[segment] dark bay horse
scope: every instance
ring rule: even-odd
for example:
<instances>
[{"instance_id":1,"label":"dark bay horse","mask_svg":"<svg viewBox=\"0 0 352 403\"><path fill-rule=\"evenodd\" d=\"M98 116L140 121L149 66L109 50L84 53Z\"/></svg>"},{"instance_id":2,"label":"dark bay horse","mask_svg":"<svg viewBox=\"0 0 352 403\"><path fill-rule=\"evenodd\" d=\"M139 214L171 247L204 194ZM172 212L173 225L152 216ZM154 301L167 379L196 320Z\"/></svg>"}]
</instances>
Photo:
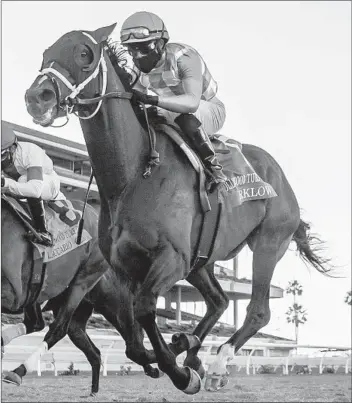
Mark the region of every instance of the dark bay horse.
<instances>
[{"instance_id":1,"label":"dark bay horse","mask_svg":"<svg viewBox=\"0 0 352 403\"><path fill-rule=\"evenodd\" d=\"M54 260L47 262L42 286L36 300L37 304L33 304L31 283L33 260L33 245L24 238L26 231L23 223L6 201L2 197L1 220L1 250L1 303L2 311L8 313L15 313L26 308L24 323L21 327L5 329L2 335L2 341L5 346L14 337L39 330L43 325L39 306L44 302L58 295L63 294L62 303L57 313L56 319L52 324L42 343L34 353L20 366L9 375L19 380L28 371L35 369L38 358L47 350L47 339L54 344L66 335L72 315L87 292L91 290L109 266L101 253L98 242L98 232L97 228L98 214L91 206L87 206L85 217L85 228L91 235L92 239ZM73 207L82 211L83 203L79 201L72 201Z\"/></svg>"},{"instance_id":2,"label":"dark bay horse","mask_svg":"<svg viewBox=\"0 0 352 403\"><path fill-rule=\"evenodd\" d=\"M144 368L145 373L156 379L162 374L148 364L156 362L155 355L143 347L143 332L138 323L134 323L132 306L134 297L130 286L131 282L123 272L116 273L112 271L101 253L98 243L98 215L92 206L87 205L85 215L85 227L93 238L89 242L53 261L46 263L47 278L37 301L33 304L25 302L28 291L32 261L32 247L23 237L25 230L21 222L4 201L1 212L2 226L2 283L1 287L2 301L2 312L15 313L24 310L24 323L9 327L2 331L2 341L4 345L8 344L13 338L43 330L44 326L40 304L48 300L46 308L54 311L55 320L50 326L44 341L48 340L55 344L67 334L71 340L86 356L92 367L92 378L91 395L98 393L101 362L99 350L90 339L86 332L86 324L94 308L97 312L102 314L119 332L126 342L126 355ZM41 345L26 362L6 375L4 381L20 384L24 375L35 368L38 354L44 352ZM82 201L71 201L76 209L82 210L83 205Z\"/></svg>"},{"instance_id":3,"label":"dark bay horse","mask_svg":"<svg viewBox=\"0 0 352 403\"><path fill-rule=\"evenodd\" d=\"M322 273L327 273L329 269L313 247L308 225L300 217L300 210L294 193L279 165L269 153L253 145L243 144L243 153L263 180L271 184L278 196L273 198L247 202L236 208L232 194L221 188L219 196L222 206L219 229L211 259L200 269L191 271L191 262L196 250L203 215L197 190L198 176L180 149L160 130L156 130L156 142L161 164L153 168L151 176L143 175L149 160L150 145L148 133L138 119L131 103L128 85L124 80L124 69L113 65L106 42L116 24L93 31L72 31L62 36L44 52L41 73L26 92L27 110L37 124L48 127L57 118L73 112L78 114L100 195L101 207L99 226L99 243L104 256L116 271L124 270L136 285L134 311L135 318L145 330L151 342L160 369L167 374L178 389L190 394L200 391L201 383L197 370L203 376L202 366L197 354L201 343L228 306L228 298L214 276L214 261L234 258L246 243L253 252L253 277L252 294L243 326L219 349L214 368L209 369L210 374L214 372L217 380L209 389L216 389L223 384L222 376L226 375L226 363L230 352L236 352L258 331L270 321L269 292L273 271L293 239L297 245L300 255ZM184 368L176 364L176 352L165 342L155 321L157 298L180 280L185 278L203 294L207 307L207 312L185 344L188 351Z\"/></svg>"}]
</instances>

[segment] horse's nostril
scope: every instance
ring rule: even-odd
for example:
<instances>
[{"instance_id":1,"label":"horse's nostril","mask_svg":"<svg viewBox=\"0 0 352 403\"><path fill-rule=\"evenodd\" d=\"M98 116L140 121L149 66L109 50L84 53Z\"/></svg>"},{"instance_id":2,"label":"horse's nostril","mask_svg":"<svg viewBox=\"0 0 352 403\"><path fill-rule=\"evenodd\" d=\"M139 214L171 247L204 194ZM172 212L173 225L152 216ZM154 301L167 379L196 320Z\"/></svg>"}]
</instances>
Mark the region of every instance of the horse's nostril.
<instances>
[{"instance_id":1,"label":"horse's nostril","mask_svg":"<svg viewBox=\"0 0 352 403\"><path fill-rule=\"evenodd\" d=\"M39 99L46 102L51 100L55 95L54 94L51 90L46 89L42 91L38 96Z\"/></svg>"}]
</instances>

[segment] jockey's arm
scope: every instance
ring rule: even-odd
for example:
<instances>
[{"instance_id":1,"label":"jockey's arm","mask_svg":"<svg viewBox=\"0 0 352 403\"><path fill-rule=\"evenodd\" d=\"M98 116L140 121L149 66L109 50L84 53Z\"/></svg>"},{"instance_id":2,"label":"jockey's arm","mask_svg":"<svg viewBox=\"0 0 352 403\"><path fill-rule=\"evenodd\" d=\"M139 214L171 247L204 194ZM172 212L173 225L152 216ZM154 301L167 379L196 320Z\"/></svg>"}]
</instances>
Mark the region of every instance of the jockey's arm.
<instances>
[{"instance_id":1,"label":"jockey's arm","mask_svg":"<svg viewBox=\"0 0 352 403\"><path fill-rule=\"evenodd\" d=\"M195 52L188 52L179 58L178 63L179 75L182 81L183 88L185 93L181 95L163 96L159 96L158 105L160 107L167 110L178 113L194 113L198 109L202 94L203 79L202 74L202 66L200 58Z\"/></svg>"},{"instance_id":2,"label":"jockey's arm","mask_svg":"<svg viewBox=\"0 0 352 403\"><path fill-rule=\"evenodd\" d=\"M139 81L140 80L137 80L133 87L133 89L137 90L145 94L149 93L148 92L147 88L142 85Z\"/></svg>"},{"instance_id":3,"label":"jockey's arm","mask_svg":"<svg viewBox=\"0 0 352 403\"><path fill-rule=\"evenodd\" d=\"M10 178L5 178L5 182L2 188L6 193L10 193L17 196L24 197L28 197L37 198L41 197L42 192L44 184L43 181L43 168L40 166L32 166L27 169L27 182L23 183L18 182Z\"/></svg>"}]
</instances>

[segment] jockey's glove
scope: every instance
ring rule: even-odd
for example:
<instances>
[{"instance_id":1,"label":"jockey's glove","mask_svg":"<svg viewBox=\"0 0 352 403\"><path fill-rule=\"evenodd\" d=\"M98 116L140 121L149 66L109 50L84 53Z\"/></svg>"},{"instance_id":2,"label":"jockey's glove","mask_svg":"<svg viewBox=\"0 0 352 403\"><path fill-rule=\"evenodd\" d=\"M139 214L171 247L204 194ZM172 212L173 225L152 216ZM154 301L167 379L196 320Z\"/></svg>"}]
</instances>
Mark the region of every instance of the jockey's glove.
<instances>
[{"instance_id":1,"label":"jockey's glove","mask_svg":"<svg viewBox=\"0 0 352 403\"><path fill-rule=\"evenodd\" d=\"M137 90L132 90L133 95L132 100L132 101L136 102L136 101L141 103L156 106L158 105L159 97L157 96L145 94Z\"/></svg>"}]
</instances>

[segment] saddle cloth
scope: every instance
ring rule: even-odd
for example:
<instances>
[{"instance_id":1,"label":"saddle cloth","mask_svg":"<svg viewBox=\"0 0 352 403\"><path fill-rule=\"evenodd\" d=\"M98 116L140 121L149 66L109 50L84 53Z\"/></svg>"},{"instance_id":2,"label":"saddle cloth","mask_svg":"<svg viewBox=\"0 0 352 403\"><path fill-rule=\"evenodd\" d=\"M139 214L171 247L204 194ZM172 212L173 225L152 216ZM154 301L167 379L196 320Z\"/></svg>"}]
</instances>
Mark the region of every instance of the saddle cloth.
<instances>
[{"instance_id":1,"label":"saddle cloth","mask_svg":"<svg viewBox=\"0 0 352 403\"><path fill-rule=\"evenodd\" d=\"M63 200L61 201L53 201L45 202L45 211L47 227L48 231L52 233L53 237L53 246L46 246L35 243L32 243L43 259L43 263L52 261L62 256L80 246L88 242L92 237L87 230L83 229L82 238L80 245L76 243L77 234L79 223L81 216L81 212L73 208L71 201L67 200ZM22 219L34 226L33 222L26 203L5 195L6 200L16 212L20 215Z\"/></svg>"},{"instance_id":2,"label":"saddle cloth","mask_svg":"<svg viewBox=\"0 0 352 403\"><path fill-rule=\"evenodd\" d=\"M226 189L231 192L232 205L235 207L240 205L246 201L271 198L277 196L277 194L271 185L262 180L242 152L242 143L219 134L211 136L211 140L219 162L223 167L224 174L229 178L226 184ZM159 127L165 133L180 147L200 176L200 195L203 212L210 211L210 205L205 187L205 175L202 163L197 155L183 139L176 129L172 126L167 124L160 124Z\"/></svg>"},{"instance_id":3,"label":"saddle cloth","mask_svg":"<svg viewBox=\"0 0 352 403\"><path fill-rule=\"evenodd\" d=\"M229 178L230 185L230 189L234 188L238 195L239 204L249 200L254 200L271 198L277 196L277 194L271 185L263 181L253 168L242 152L242 145L238 141L228 138L224 135L216 134L211 139L213 146L218 158L219 162L223 167L224 174Z\"/></svg>"}]
</instances>

